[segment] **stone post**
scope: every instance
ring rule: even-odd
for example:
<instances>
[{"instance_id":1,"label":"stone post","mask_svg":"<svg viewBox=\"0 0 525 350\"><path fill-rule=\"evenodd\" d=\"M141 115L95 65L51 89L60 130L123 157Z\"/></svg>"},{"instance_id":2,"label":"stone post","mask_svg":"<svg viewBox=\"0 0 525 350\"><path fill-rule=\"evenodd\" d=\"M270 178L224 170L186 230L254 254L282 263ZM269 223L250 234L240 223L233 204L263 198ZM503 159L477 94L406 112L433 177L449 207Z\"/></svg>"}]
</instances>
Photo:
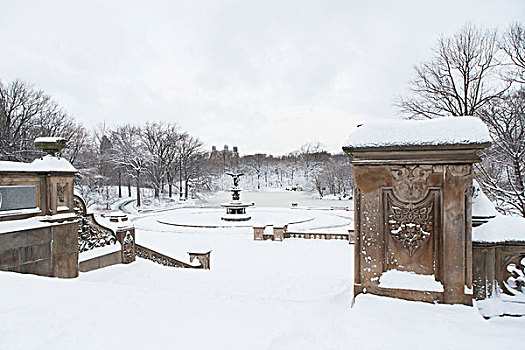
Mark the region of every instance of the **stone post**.
<instances>
[{"instance_id":1,"label":"stone post","mask_svg":"<svg viewBox=\"0 0 525 350\"><path fill-rule=\"evenodd\" d=\"M135 227L124 227L120 228L116 231L117 238L121 245L122 251L122 263L129 263L134 262L136 258L135 243Z\"/></svg>"},{"instance_id":2,"label":"stone post","mask_svg":"<svg viewBox=\"0 0 525 350\"><path fill-rule=\"evenodd\" d=\"M276 241L283 241L284 237L284 233L285 229L283 226L274 226L273 229L273 240Z\"/></svg>"},{"instance_id":3,"label":"stone post","mask_svg":"<svg viewBox=\"0 0 525 350\"><path fill-rule=\"evenodd\" d=\"M347 144L343 149L349 156L354 169L355 278L354 283L354 295L365 292L417 301L472 304L472 295L465 292L472 290L472 255L471 226L472 164L481 161L476 153L489 146L488 132L482 122L471 117L445 118L447 125L442 125L454 135L448 137L432 139L439 129L435 121L404 121L358 128L351 136ZM402 138L392 133L401 131L406 122L406 137ZM396 283L407 278L410 282Z\"/></svg>"},{"instance_id":4,"label":"stone post","mask_svg":"<svg viewBox=\"0 0 525 350\"><path fill-rule=\"evenodd\" d=\"M263 236L265 228L264 226L260 227L253 226L254 234L254 240L264 240L264 236Z\"/></svg>"}]
</instances>

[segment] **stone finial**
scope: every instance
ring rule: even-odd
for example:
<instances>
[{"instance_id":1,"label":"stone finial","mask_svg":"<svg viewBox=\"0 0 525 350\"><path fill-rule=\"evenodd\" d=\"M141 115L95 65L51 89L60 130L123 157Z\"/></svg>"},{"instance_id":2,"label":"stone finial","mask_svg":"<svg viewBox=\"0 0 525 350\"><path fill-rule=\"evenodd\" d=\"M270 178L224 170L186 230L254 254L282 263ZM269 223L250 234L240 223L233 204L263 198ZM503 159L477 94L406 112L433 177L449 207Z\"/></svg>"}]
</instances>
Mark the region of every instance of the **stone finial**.
<instances>
[{"instance_id":1,"label":"stone finial","mask_svg":"<svg viewBox=\"0 0 525 350\"><path fill-rule=\"evenodd\" d=\"M62 137L39 137L34 140L34 144L36 148L40 149L51 156L55 156L56 153L63 149L67 147L66 139Z\"/></svg>"}]
</instances>

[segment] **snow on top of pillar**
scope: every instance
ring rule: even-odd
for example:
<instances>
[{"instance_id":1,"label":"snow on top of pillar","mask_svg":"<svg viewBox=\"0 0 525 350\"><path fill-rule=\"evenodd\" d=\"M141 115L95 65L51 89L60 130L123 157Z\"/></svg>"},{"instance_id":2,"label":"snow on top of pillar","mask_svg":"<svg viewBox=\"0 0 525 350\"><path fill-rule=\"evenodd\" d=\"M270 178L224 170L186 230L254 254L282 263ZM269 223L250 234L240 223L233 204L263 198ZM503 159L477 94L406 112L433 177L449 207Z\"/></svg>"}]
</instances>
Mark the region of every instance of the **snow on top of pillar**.
<instances>
[{"instance_id":1,"label":"snow on top of pillar","mask_svg":"<svg viewBox=\"0 0 525 350\"><path fill-rule=\"evenodd\" d=\"M384 120L380 122L372 122L364 124L356 128L345 143L345 147L355 148L374 147L405 146L436 145L469 144L481 144L490 142L490 138L488 130L485 124L478 118L467 116L459 117L445 117L427 120Z\"/></svg>"},{"instance_id":2,"label":"snow on top of pillar","mask_svg":"<svg viewBox=\"0 0 525 350\"><path fill-rule=\"evenodd\" d=\"M9 161L0 161L0 171L15 172L76 172L75 167L64 158L60 158L48 155L44 156L44 157L35 159L32 163L28 163Z\"/></svg>"}]
</instances>

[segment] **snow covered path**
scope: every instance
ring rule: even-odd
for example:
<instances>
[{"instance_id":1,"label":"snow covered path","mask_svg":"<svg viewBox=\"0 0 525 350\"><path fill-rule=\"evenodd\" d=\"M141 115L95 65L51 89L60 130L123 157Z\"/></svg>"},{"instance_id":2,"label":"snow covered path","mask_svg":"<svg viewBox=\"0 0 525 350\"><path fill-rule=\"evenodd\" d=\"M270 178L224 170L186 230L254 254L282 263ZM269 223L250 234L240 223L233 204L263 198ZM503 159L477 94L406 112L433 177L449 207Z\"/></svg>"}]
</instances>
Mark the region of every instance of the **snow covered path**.
<instances>
[{"instance_id":1,"label":"snow covered path","mask_svg":"<svg viewBox=\"0 0 525 350\"><path fill-rule=\"evenodd\" d=\"M354 349L489 349L514 348L525 326L525 318L499 318L483 320L476 308L457 305L435 305L364 295L358 297L355 306L351 308L353 275L353 246L344 241L289 239L282 242L254 241L251 228L209 229L191 229L159 224L156 220L157 215L149 214L137 222L137 242L178 259L188 261L187 251L200 252L211 250L211 270L190 270L165 267L142 259L130 265L119 265L83 274L78 279L64 280L0 272L0 349L173 349Z\"/></svg>"}]
</instances>

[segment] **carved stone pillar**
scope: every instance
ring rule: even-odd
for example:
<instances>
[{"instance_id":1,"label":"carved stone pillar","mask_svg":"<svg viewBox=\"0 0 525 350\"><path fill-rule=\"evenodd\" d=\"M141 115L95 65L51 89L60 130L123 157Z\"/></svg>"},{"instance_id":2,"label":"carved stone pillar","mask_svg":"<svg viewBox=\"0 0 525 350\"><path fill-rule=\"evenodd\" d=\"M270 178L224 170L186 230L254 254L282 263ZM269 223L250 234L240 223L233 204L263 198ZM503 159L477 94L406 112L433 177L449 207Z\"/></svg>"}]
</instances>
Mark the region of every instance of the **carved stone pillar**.
<instances>
[{"instance_id":1,"label":"carved stone pillar","mask_svg":"<svg viewBox=\"0 0 525 350\"><path fill-rule=\"evenodd\" d=\"M273 237L274 241L283 241L284 237L284 233L285 229L284 226L278 227L279 226L274 226L273 229Z\"/></svg>"},{"instance_id":2,"label":"carved stone pillar","mask_svg":"<svg viewBox=\"0 0 525 350\"><path fill-rule=\"evenodd\" d=\"M264 226L262 227L258 227L254 226L253 228L254 232L254 240L263 240L264 238L263 236L265 228Z\"/></svg>"},{"instance_id":3,"label":"carved stone pillar","mask_svg":"<svg viewBox=\"0 0 525 350\"><path fill-rule=\"evenodd\" d=\"M122 250L122 263L129 263L134 262L136 258L135 239L135 227L126 227L124 228L119 228L116 233L118 239L121 244Z\"/></svg>"},{"instance_id":4,"label":"carved stone pillar","mask_svg":"<svg viewBox=\"0 0 525 350\"><path fill-rule=\"evenodd\" d=\"M420 144L416 142L382 145L378 141L367 145L359 134L360 142L353 142L353 135L360 132L360 128L350 137L349 145L342 148L349 156L354 169L355 269L354 294L369 293L418 301L472 304L471 188L472 184L472 164L480 161L477 152L489 146L488 135L480 142L449 143L440 141L429 144ZM379 126L372 130L384 135L385 131Z\"/></svg>"}]
</instances>

